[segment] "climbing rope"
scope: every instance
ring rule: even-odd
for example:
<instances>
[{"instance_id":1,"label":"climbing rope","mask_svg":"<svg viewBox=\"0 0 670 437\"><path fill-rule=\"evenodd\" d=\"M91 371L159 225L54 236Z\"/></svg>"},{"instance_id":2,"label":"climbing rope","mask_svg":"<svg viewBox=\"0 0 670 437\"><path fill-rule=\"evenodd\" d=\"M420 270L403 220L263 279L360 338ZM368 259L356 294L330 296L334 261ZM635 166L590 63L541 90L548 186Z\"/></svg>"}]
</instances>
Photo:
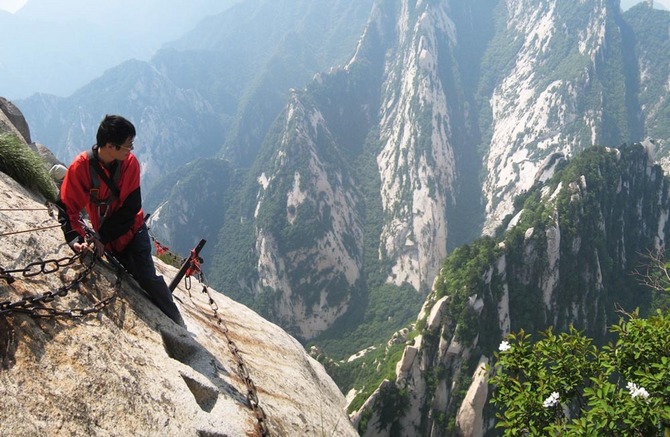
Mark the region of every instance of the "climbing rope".
<instances>
[{"instance_id":1,"label":"climbing rope","mask_svg":"<svg viewBox=\"0 0 670 437\"><path fill-rule=\"evenodd\" d=\"M57 206L47 200L45 207L39 208L0 208L0 212L30 211L47 211L50 217L54 218L53 208ZM60 227L60 223L59 225L46 226L18 231L15 231L3 233L0 234L0 237L19 234L24 233L40 231Z\"/></svg>"},{"instance_id":2,"label":"climbing rope","mask_svg":"<svg viewBox=\"0 0 670 437\"><path fill-rule=\"evenodd\" d=\"M33 232L51 229L56 228L61 226L59 225L51 225L53 226L48 226L35 228L24 230L18 231L14 231L0 234L0 237L18 234L25 233Z\"/></svg>"},{"instance_id":3,"label":"climbing rope","mask_svg":"<svg viewBox=\"0 0 670 437\"><path fill-rule=\"evenodd\" d=\"M51 209L47 208L0 208L1 213L2 212L15 211L48 211Z\"/></svg>"}]
</instances>

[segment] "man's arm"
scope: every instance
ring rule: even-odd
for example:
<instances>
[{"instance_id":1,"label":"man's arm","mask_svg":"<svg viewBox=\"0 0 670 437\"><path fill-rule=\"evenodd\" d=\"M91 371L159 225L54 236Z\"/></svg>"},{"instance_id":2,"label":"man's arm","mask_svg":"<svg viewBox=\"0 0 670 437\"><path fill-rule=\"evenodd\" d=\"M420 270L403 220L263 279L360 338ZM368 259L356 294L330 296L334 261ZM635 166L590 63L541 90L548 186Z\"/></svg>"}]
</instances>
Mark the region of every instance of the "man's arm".
<instances>
[{"instance_id":1,"label":"man's arm","mask_svg":"<svg viewBox=\"0 0 670 437\"><path fill-rule=\"evenodd\" d=\"M74 244L83 242L86 235L85 231L80 221L80 213L87 203L89 198L88 189L85 180L89 177L87 170L88 164L81 157L77 157L73 162L68 169L60 190L60 194L57 204L59 208L58 219L64 234L66 241L71 248L74 248Z\"/></svg>"},{"instance_id":2,"label":"man's arm","mask_svg":"<svg viewBox=\"0 0 670 437\"><path fill-rule=\"evenodd\" d=\"M80 233L76 231L72 225L72 221L68 213L68 209L64 202L59 198L56 203L58 210L58 220L60 224L64 234L65 240L72 249L75 243L80 243L84 241L84 237Z\"/></svg>"},{"instance_id":3,"label":"man's arm","mask_svg":"<svg viewBox=\"0 0 670 437\"><path fill-rule=\"evenodd\" d=\"M135 217L141 208L141 193L139 185L136 189L125 198L120 208L108 217L107 217L98 231L101 241L106 244L118 238L129 230L134 224Z\"/></svg>"}]
</instances>

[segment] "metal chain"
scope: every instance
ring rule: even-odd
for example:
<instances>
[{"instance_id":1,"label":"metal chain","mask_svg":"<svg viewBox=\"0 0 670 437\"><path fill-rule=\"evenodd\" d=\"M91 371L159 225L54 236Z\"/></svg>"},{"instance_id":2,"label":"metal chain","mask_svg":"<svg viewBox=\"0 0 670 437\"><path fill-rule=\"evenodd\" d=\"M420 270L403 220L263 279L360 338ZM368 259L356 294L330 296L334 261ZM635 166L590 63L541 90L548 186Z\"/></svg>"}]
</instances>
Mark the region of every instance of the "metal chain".
<instances>
[{"instance_id":1,"label":"metal chain","mask_svg":"<svg viewBox=\"0 0 670 437\"><path fill-rule=\"evenodd\" d=\"M42 305L53 301L58 297L66 297L70 290L79 288L80 284L86 280L96 263L97 259L89 253L79 252L70 257L65 257L57 259L40 260L29 264L22 268L16 269L5 269L0 266L0 279L4 279L9 285L16 280L11 273L20 273L26 278L36 276L40 274L50 274L56 272L60 269L72 265L78 260L85 266L84 270L78 273L74 279L68 284L58 288L55 292L50 291L45 293L24 297L17 301L0 301L0 316L16 313L24 313L36 318L51 318L61 316L66 316L72 318L80 318L92 313L98 313L115 301L121 281L121 275L118 270L113 294L89 307L85 308L75 308L67 310L61 310L46 307ZM0 211L47 211L50 217L54 218L54 208L59 208L54 203L47 201L44 208L2 208ZM56 228L61 224L50 226L1 234L3 236Z\"/></svg>"},{"instance_id":2,"label":"metal chain","mask_svg":"<svg viewBox=\"0 0 670 437\"><path fill-rule=\"evenodd\" d=\"M26 296L16 302L8 301L0 302L0 316L15 313L23 313L38 318L54 318L60 316L72 318L80 318L92 313L97 313L109 305L116 299L119 286L121 282L121 276L117 275L114 293L108 297L87 308L78 308L66 310L60 310L42 306L42 304L52 302L58 297L66 297L71 289L78 289L80 284L88 277L97 261L94 257L88 257L85 261L80 253L70 258L63 258L59 260L51 260L33 263L23 269L17 270L27 276L34 276L39 273L52 273L65 266L70 265L77 259L81 259L85 267L70 283L59 288L54 292L48 292L36 295ZM40 269L36 273L28 267L40 264ZM53 263L56 268L48 268L49 263Z\"/></svg>"},{"instance_id":3,"label":"metal chain","mask_svg":"<svg viewBox=\"0 0 670 437\"><path fill-rule=\"evenodd\" d=\"M247 390L246 397L250 408L253 412L257 419L258 425L258 429L260 436L265 437L271 436L267 423L267 417L262 407L259 402L256 385L251 378L240 350L228 334L229 330L226 323L218 312L218 306L209 292L208 286L205 283L204 275L198 266L196 275L199 281L203 286L202 292L207 294L209 304L213 312L212 317L216 322L216 326L223 334L226 340L230 352L236 360L238 376L244 381ZM164 251L179 260L183 263L186 259L172 252L164 246L152 235L151 236L154 242L160 244ZM190 292L191 288L191 274L187 274L185 278L185 287L191 299L192 297Z\"/></svg>"},{"instance_id":4,"label":"metal chain","mask_svg":"<svg viewBox=\"0 0 670 437\"><path fill-rule=\"evenodd\" d=\"M82 253L78 253L70 257L65 257L57 259L40 260L29 264L22 268L16 269L5 269L0 266L0 279L5 279L9 284L16 280L10 275L13 273L20 273L25 277L32 277L41 274L48 274L56 272L61 268L69 266L82 257Z\"/></svg>"},{"instance_id":5,"label":"metal chain","mask_svg":"<svg viewBox=\"0 0 670 437\"><path fill-rule=\"evenodd\" d=\"M271 436L267 423L267 417L262 407L259 402L256 386L251 378L244 360L240 353L239 349L228 334L229 330L224 320L218 312L218 306L212 297L207 286L204 282L204 276L201 271L197 276L203 287L202 292L207 294L209 304L213 312L212 317L215 319L217 328L222 332L225 337L229 349L236 361L237 367L238 375L244 382L247 390L246 397L250 408L256 416L258 424L258 429L260 436L266 437Z\"/></svg>"}]
</instances>

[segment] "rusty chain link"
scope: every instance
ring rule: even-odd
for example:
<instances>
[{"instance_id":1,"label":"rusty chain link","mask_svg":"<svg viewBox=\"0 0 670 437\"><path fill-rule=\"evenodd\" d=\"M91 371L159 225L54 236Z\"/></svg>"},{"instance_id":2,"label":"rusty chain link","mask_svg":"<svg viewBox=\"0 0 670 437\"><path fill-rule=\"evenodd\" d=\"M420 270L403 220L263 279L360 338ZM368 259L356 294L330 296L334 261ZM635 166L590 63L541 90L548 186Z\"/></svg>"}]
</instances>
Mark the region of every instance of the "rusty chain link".
<instances>
[{"instance_id":1,"label":"rusty chain link","mask_svg":"<svg viewBox=\"0 0 670 437\"><path fill-rule=\"evenodd\" d=\"M51 302L57 298L67 296L70 290L79 288L80 284L88 277L97 261L95 257L90 254L80 252L72 256L55 259L40 260L30 263L23 268L11 269L0 268L0 279L12 284L17 279L11 274L20 274L27 279L42 274L56 273L59 269L73 265L78 259L84 266L84 270L78 273L70 283L59 288L55 291L51 291L41 294L26 296L17 301L0 301L0 316L16 313L23 313L38 318L52 318L60 316L72 318L80 318L92 313L98 313L115 301L121 281L121 276L117 267L117 276L112 295L95 303L87 308L76 308L65 310L59 310L55 308L44 307L43 304ZM0 211L6 212L17 211L46 211L51 218L55 218L54 209L59 207L48 200L43 208L1 208ZM0 235L3 236L36 231L60 227L60 224L21 231L8 232Z\"/></svg>"},{"instance_id":2,"label":"rusty chain link","mask_svg":"<svg viewBox=\"0 0 670 437\"><path fill-rule=\"evenodd\" d=\"M229 329L221 316L218 312L218 306L212 297L207 286L204 282L204 276L201 271L197 277L203 286L202 293L207 293L208 302L213 312L212 317L216 322L216 326L223 334L226 340L229 350L236 361L238 376L244 381L247 391L246 396L249 407L257 418L259 435L265 437L271 436L267 423L267 417L262 407L259 402L256 386L251 378L244 360L240 353L241 352L229 335ZM189 298L191 296L189 290Z\"/></svg>"},{"instance_id":3,"label":"rusty chain link","mask_svg":"<svg viewBox=\"0 0 670 437\"><path fill-rule=\"evenodd\" d=\"M52 302L58 297L66 297L70 290L77 288L88 277L96 262L96 257L84 257L81 252L69 257L65 257L58 259L38 260L18 269L5 269L0 266L0 279L4 279L10 284L17 280L11 275L18 273L27 278L43 274L51 274L64 267L71 266L78 258L86 268L77 274L71 283L58 288L55 292L51 292L24 297L17 301L0 301L0 316L15 313L24 313L36 318L51 318L61 316L73 318L83 317L92 313L97 313L109 305L116 299L118 288L121 283L121 275L117 274L114 293L108 297L87 308L59 310L42 306L42 304ZM244 382L247 390L246 397L249 407L257 418L259 435L263 437L271 436L267 423L267 417L258 399L257 388L250 376L246 365L239 349L228 334L229 330L225 322L218 312L218 306L210 294L207 286L204 282L204 275L199 271L198 277L203 286L202 292L207 294L209 304L213 312L212 316L216 321L216 326L224 334L228 347L236 362L238 375ZM187 290L190 298L190 276L188 276ZM49 215L52 215L51 207L49 207Z\"/></svg>"},{"instance_id":4,"label":"rusty chain link","mask_svg":"<svg viewBox=\"0 0 670 437\"><path fill-rule=\"evenodd\" d=\"M56 272L61 268L69 266L82 257L81 253L78 253L73 256L56 259L40 260L31 263L22 268L16 269L5 269L0 266L0 279L5 279L9 284L16 280L10 275L13 273L20 273L25 277L32 277L41 274L47 274Z\"/></svg>"},{"instance_id":5,"label":"rusty chain link","mask_svg":"<svg viewBox=\"0 0 670 437\"><path fill-rule=\"evenodd\" d=\"M34 262L21 269L6 270L0 268L0 277L10 283L16 281L10 273L20 273L27 277L32 277L41 274L48 274L53 273L62 268L73 264L76 260L80 260L84 266L84 270L78 273L74 279L68 284L58 288L55 292L50 291L45 293L23 297L17 301L0 301L0 316L15 313L23 313L38 318L53 318L61 316L72 318L80 318L92 313L97 313L109 305L116 299L118 290L121 280L121 276L117 275L114 293L108 297L87 308L78 308L66 310L60 310L42 306L42 305L53 301L58 297L66 297L71 289L78 289L80 284L88 277L96 262L95 258L78 253L74 256Z\"/></svg>"}]
</instances>

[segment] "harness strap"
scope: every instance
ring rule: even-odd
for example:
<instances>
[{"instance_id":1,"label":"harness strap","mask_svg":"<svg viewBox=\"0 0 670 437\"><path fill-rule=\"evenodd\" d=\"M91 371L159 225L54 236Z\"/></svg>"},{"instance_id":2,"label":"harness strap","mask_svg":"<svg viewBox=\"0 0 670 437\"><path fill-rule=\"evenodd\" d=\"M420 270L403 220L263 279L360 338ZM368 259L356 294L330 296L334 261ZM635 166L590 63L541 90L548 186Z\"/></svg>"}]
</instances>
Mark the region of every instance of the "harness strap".
<instances>
[{"instance_id":1,"label":"harness strap","mask_svg":"<svg viewBox=\"0 0 670 437\"><path fill-rule=\"evenodd\" d=\"M116 161L112 164L114 168L110 169L113 173L111 180L101 167L98 157L98 150L97 146L93 146L91 150L87 152L89 163L90 176L91 180L90 199L91 203L96 204L102 222L105 218L109 209L109 205L118 199L120 195L120 191L116 184L120 177L120 171L121 167L120 163ZM101 178L112 194L105 199L99 199L100 178Z\"/></svg>"}]
</instances>

